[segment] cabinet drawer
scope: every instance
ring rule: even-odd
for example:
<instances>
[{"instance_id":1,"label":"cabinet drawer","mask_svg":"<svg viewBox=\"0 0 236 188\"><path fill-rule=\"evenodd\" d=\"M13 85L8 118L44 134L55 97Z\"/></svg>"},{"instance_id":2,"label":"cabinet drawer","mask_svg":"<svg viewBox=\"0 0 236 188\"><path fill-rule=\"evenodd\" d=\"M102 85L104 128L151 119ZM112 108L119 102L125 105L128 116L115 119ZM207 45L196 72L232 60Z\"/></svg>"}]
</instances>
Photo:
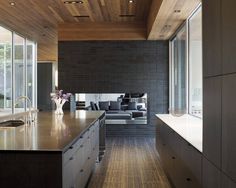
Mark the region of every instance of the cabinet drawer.
<instances>
[{"instance_id":1,"label":"cabinet drawer","mask_svg":"<svg viewBox=\"0 0 236 188\"><path fill-rule=\"evenodd\" d=\"M192 178L193 179L200 183L201 183L201 170L202 158L202 154L190 144L184 140L182 141L181 150L181 154L180 158L183 162L183 165L185 165L187 172Z\"/></svg>"},{"instance_id":2,"label":"cabinet drawer","mask_svg":"<svg viewBox=\"0 0 236 188\"><path fill-rule=\"evenodd\" d=\"M80 139L70 147L63 155L63 163L66 163L70 160L80 147L83 141L83 139Z\"/></svg>"},{"instance_id":3,"label":"cabinet drawer","mask_svg":"<svg viewBox=\"0 0 236 188\"><path fill-rule=\"evenodd\" d=\"M63 188L68 188L75 187L75 181L74 183L75 177L74 171L75 161L75 156L71 156L71 158L67 161L66 162L65 164L64 162L63 169Z\"/></svg>"}]
</instances>

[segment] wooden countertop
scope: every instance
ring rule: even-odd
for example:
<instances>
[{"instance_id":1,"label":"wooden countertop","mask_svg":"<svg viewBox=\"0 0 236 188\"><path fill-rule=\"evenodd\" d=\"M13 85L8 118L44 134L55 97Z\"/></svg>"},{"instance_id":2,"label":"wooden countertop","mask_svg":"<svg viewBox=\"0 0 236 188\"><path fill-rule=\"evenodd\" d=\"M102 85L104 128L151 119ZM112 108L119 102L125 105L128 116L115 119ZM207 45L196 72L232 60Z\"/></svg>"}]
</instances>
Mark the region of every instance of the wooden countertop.
<instances>
[{"instance_id":1,"label":"wooden countertop","mask_svg":"<svg viewBox=\"0 0 236 188\"><path fill-rule=\"evenodd\" d=\"M25 125L14 128L0 128L0 151L60 151L62 152L68 149L72 143L76 141L98 118L104 114L104 111L85 111L81 110L74 113L67 112L63 115L55 115L54 112L40 112L36 113L36 121L31 125Z\"/></svg>"}]
</instances>

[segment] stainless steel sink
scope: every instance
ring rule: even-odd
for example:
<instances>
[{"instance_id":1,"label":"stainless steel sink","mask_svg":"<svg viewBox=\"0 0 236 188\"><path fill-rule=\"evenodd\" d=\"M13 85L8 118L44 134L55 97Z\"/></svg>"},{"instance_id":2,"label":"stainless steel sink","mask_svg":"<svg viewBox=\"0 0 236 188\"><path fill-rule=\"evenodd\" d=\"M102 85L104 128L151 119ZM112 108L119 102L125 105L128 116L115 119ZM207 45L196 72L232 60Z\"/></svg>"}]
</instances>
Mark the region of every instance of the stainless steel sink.
<instances>
[{"instance_id":1,"label":"stainless steel sink","mask_svg":"<svg viewBox=\"0 0 236 188\"><path fill-rule=\"evenodd\" d=\"M0 124L0 128L4 128L7 127L5 128L10 127L8 128L13 127L17 127L25 124L24 121L20 120L7 120L9 121L1 122Z\"/></svg>"}]
</instances>

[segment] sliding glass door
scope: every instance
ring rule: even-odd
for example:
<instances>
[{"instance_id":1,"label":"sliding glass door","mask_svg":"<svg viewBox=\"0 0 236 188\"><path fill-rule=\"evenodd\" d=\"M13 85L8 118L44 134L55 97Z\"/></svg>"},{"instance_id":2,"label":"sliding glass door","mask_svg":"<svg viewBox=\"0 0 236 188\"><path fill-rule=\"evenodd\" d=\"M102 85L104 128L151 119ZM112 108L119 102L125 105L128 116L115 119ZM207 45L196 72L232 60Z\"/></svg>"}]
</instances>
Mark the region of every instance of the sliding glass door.
<instances>
[{"instance_id":1,"label":"sliding glass door","mask_svg":"<svg viewBox=\"0 0 236 188\"><path fill-rule=\"evenodd\" d=\"M13 35L14 53L14 58L13 62L14 66L14 96L15 102L20 96L24 96L25 94L25 74L24 72L25 68L24 61L25 49L24 38L16 34ZM18 103L15 106L15 112L17 112L24 111L25 105L25 101Z\"/></svg>"},{"instance_id":2,"label":"sliding glass door","mask_svg":"<svg viewBox=\"0 0 236 188\"><path fill-rule=\"evenodd\" d=\"M12 32L9 31L1 27L0 28L0 113L2 113L7 114L12 113Z\"/></svg>"}]
</instances>

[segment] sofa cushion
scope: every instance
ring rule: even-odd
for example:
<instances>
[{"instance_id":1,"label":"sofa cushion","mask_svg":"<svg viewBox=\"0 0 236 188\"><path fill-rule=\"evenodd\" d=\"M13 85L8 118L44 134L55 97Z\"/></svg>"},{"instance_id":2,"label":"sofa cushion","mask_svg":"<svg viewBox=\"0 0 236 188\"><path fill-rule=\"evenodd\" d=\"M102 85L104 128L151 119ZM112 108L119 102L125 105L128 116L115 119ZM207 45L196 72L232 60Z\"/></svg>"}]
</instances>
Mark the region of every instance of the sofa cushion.
<instances>
[{"instance_id":1,"label":"sofa cushion","mask_svg":"<svg viewBox=\"0 0 236 188\"><path fill-rule=\"evenodd\" d=\"M121 110L126 111L124 110L128 110L128 105L121 105Z\"/></svg>"},{"instance_id":2,"label":"sofa cushion","mask_svg":"<svg viewBox=\"0 0 236 188\"><path fill-rule=\"evenodd\" d=\"M92 110L96 110L95 105L95 103L91 101L90 103L91 109Z\"/></svg>"},{"instance_id":3,"label":"sofa cushion","mask_svg":"<svg viewBox=\"0 0 236 188\"><path fill-rule=\"evenodd\" d=\"M137 103L135 102L129 102L128 105L128 110L137 110Z\"/></svg>"},{"instance_id":4,"label":"sofa cushion","mask_svg":"<svg viewBox=\"0 0 236 188\"><path fill-rule=\"evenodd\" d=\"M109 101L99 101L99 109L102 110L107 110L105 111L109 110Z\"/></svg>"},{"instance_id":5,"label":"sofa cushion","mask_svg":"<svg viewBox=\"0 0 236 188\"><path fill-rule=\"evenodd\" d=\"M110 101L110 110L120 110L121 108L121 102L114 101Z\"/></svg>"}]
</instances>

